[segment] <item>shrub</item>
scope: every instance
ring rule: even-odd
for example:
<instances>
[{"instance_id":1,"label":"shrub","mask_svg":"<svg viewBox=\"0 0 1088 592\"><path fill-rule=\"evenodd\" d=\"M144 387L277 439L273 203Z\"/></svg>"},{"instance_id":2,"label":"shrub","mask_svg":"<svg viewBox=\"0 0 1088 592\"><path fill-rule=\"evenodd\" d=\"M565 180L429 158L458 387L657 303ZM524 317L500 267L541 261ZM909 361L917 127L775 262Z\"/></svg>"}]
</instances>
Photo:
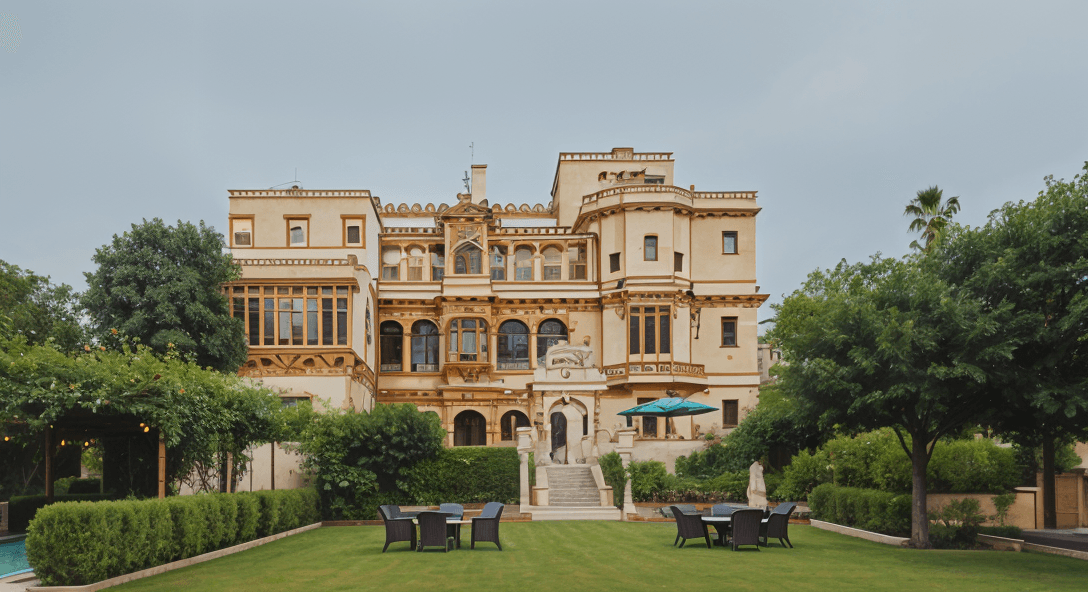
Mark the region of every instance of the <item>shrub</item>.
<instances>
[{"instance_id":1,"label":"shrub","mask_svg":"<svg viewBox=\"0 0 1088 592\"><path fill-rule=\"evenodd\" d=\"M9 531L14 532L25 532L29 524L39 510L47 505L46 495L32 495L30 496L15 496L10 499L9 508ZM58 494L54 496L54 502L77 501L98 501L110 499L110 494L97 494Z\"/></svg>"},{"instance_id":2,"label":"shrub","mask_svg":"<svg viewBox=\"0 0 1088 592\"><path fill-rule=\"evenodd\" d=\"M433 505L446 502L455 503L483 503L495 501L506 503L517 503L519 499L520 467L518 453L515 448L479 447L458 447L442 450L432 459L421 461L405 471L405 479L400 489L416 504Z\"/></svg>"},{"instance_id":3,"label":"shrub","mask_svg":"<svg viewBox=\"0 0 1088 592\"><path fill-rule=\"evenodd\" d=\"M655 461L635 461L628 464L627 473L631 481L632 496L635 501L651 501L667 489L669 475L663 462Z\"/></svg>"},{"instance_id":4,"label":"shrub","mask_svg":"<svg viewBox=\"0 0 1088 592\"><path fill-rule=\"evenodd\" d=\"M911 519L911 498L909 494L900 494L870 489L843 487L825 483L814 488L809 495L808 500L813 518L865 530L898 536L905 536L910 533Z\"/></svg>"},{"instance_id":5,"label":"shrub","mask_svg":"<svg viewBox=\"0 0 1088 592\"><path fill-rule=\"evenodd\" d=\"M977 544L977 537L981 523L986 518L980 511L980 505L978 500L970 498L951 500L938 510L929 513L930 522L936 522L931 525L929 532L930 542L934 548L943 549L974 548Z\"/></svg>"},{"instance_id":6,"label":"shrub","mask_svg":"<svg viewBox=\"0 0 1088 592\"><path fill-rule=\"evenodd\" d=\"M1005 493L1019 484L1021 470L1017 462L1015 451L1010 448L1002 448L995 445L991 440L981 439L971 439L949 442L941 442L935 447L927 472L929 491L956 493Z\"/></svg>"},{"instance_id":7,"label":"shrub","mask_svg":"<svg viewBox=\"0 0 1088 592\"><path fill-rule=\"evenodd\" d=\"M599 462L606 484L612 486L614 505L622 509L627 478L626 473L622 465L622 460L619 454L614 451L599 457Z\"/></svg>"},{"instance_id":8,"label":"shrub","mask_svg":"<svg viewBox=\"0 0 1088 592\"><path fill-rule=\"evenodd\" d=\"M1022 529L1018 527L1006 525L1007 526L980 526L977 533L1006 538L1017 539L1022 539Z\"/></svg>"},{"instance_id":9,"label":"shrub","mask_svg":"<svg viewBox=\"0 0 1088 592\"><path fill-rule=\"evenodd\" d=\"M127 573L186 558L312 523L319 519L318 494L311 489L229 494L206 494L165 499L107 501L52 504L41 509L29 526L26 543L28 561L43 584L49 586L85 585Z\"/></svg>"}]
</instances>

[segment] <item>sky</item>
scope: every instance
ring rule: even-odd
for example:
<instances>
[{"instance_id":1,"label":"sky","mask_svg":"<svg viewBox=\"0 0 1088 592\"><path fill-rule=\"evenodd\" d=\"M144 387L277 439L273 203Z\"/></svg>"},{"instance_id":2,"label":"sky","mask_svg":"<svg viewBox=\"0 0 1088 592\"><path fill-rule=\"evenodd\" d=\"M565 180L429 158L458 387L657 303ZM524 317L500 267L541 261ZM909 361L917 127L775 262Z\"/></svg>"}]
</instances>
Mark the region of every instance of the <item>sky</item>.
<instances>
[{"instance_id":1,"label":"sky","mask_svg":"<svg viewBox=\"0 0 1088 592\"><path fill-rule=\"evenodd\" d=\"M1 0L0 22L0 259L83 290L95 250L143 219L205 221L222 232L226 227L229 189L263 189L296 180L306 189L369 189L385 203L454 202L470 163L487 164L490 203L547 203L559 152L606 152L617 146L675 154L677 185L707 191L758 190L757 280L772 304L799 287L812 270L874 255L903 256L912 240L902 209L918 191L935 184L963 204L956 221L976 226L1004 202L1034 199L1048 176L1071 179L1088 159L1088 1L734 2L477 1L401 2L145 2ZM774 316L765 304L759 318Z\"/></svg>"}]
</instances>

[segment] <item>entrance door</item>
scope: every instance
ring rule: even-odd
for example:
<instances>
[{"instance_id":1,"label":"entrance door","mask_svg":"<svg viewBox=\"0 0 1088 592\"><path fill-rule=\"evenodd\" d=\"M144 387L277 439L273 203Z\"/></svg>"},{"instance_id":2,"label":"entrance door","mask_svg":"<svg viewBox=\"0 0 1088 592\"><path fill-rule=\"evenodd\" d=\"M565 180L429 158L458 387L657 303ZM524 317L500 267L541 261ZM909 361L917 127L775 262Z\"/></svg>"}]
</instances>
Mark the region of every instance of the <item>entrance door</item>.
<instances>
[{"instance_id":1,"label":"entrance door","mask_svg":"<svg viewBox=\"0 0 1088 592\"><path fill-rule=\"evenodd\" d=\"M567 423L566 418L562 413L557 411L551 414L551 443L552 441L551 451L554 458L554 454L558 448L565 445L567 440Z\"/></svg>"},{"instance_id":2,"label":"entrance door","mask_svg":"<svg viewBox=\"0 0 1088 592\"><path fill-rule=\"evenodd\" d=\"M484 446L487 444L486 439L486 421L480 413L472 410L466 410L457 415L454 420L454 446Z\"/></svg>"}]
</instances>

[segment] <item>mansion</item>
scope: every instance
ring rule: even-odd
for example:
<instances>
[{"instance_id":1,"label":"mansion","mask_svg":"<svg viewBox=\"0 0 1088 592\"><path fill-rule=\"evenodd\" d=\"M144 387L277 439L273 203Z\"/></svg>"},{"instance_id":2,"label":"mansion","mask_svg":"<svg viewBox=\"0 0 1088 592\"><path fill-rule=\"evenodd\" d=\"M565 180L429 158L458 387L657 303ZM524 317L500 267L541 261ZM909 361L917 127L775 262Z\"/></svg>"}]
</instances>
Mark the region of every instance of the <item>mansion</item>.
<instances>
[{"instance_id":1,"label":"mansion","mask_svg":"<svg viewBox=\"0 0 1088 592\"><path fill-rule=\"evenodd\" d=\"M628 435L633 460L671 460L705 445L708 434L724 434L756 405L760 380L757 352L757 309L766 299L756 281L755 237L758 208L755 191L703 191L677 186L672 153L639 153L628 147L600 153L560 153L548 203L515 206L486 195L486 165L472 165L471 189L448 204L386 204L366 190L230 190L229 246L242 277L225 286L235 316L244 319L250 354L240 372L281 390L286 404L303 399L361 412L386 403L411 403L440 417L449 446L517 446L519 434L530 438L539 464L543 455L559 463L592 463L596 456L615 449L621 432ZM292 487L298 479L297 462L281 448L265 446L255 452L253 470L242 479L242 488ZM714 413L668 420L617 415L625 409L671 395L716 407Z\"/></svg>"}]
</instances>

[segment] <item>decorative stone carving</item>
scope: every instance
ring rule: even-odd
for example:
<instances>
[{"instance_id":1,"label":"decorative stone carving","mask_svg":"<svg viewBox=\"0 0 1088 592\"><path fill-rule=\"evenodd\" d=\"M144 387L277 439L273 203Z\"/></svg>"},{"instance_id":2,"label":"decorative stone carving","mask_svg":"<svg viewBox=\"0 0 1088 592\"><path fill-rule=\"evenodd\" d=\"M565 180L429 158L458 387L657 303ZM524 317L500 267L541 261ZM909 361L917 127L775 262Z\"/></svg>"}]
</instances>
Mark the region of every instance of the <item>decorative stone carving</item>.
<instances>
[{"instance_id":1,"label":"decorative stone carving","mask_svg":"<svg viewBox=\"0 0 1088 592\"><path fill-rule=\"evenodd\" d=\"M587 336L583 339L583 346L569 345L566 341L560 341L549 349L546 354L545 365L547 369L570 368L594 368L594 353L590 345L591 337ZM570 377L568 372L564 377Z\"/></svg>"},{"instance_id":2,"label":"decorative stone carving","mask_svg":"<svg viewBox=\"0 0 1088 592\"><path fill-rule=\"evenodd\" d=\"M763 468L759 461L755 461L750 467L750 481L747 489L748 505L750 507L766 509L768 505L766 497L767 493L763 472Z\"/></svg>"}]
</instances>

